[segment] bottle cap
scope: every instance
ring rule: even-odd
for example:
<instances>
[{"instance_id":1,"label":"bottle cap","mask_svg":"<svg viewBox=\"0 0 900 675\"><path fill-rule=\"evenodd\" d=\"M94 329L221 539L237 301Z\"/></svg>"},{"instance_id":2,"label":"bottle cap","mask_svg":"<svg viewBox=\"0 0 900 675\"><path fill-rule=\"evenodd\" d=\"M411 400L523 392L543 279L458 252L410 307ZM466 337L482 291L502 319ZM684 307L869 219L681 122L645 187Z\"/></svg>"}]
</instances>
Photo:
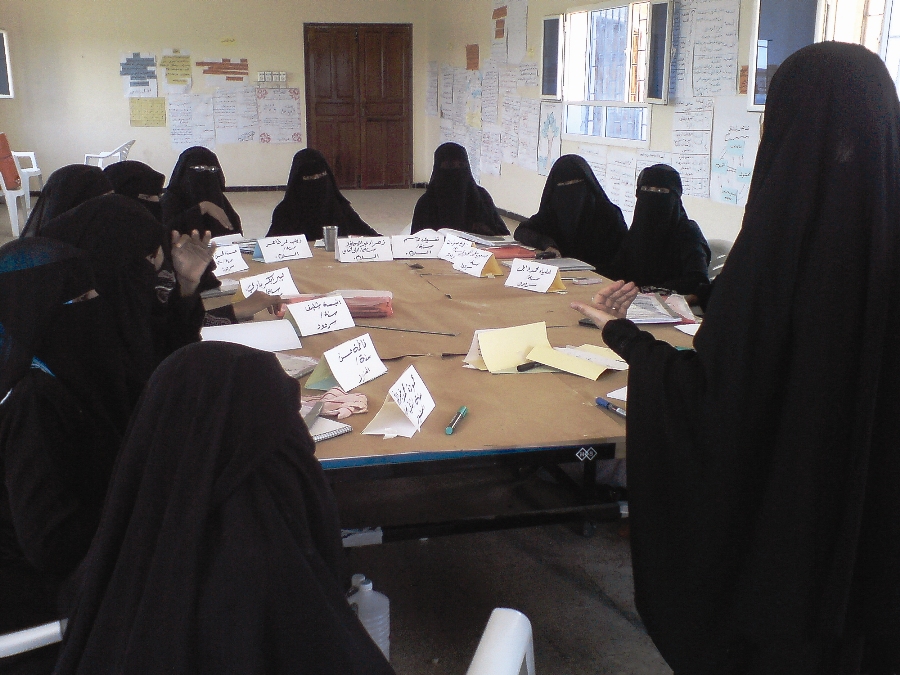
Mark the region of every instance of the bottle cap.
<instances>
[{"instance_id":1,"label":"bottle cap","mask_svg":"<svg viewBox=\"0 0 900 675\"><path fill-rule=\"evenodd\" d=\"M362 582L366 580L365 574L354 574L351 578L351 587L359 587Z\"/></svg>"},{"instance_id":2,"label":"bottle cap","mask_svg":"<svg viewBox=\"0 0 900 675\"><path fill-rule=\"evenodd\" d=\"M367 591L371 591L373 588L372 580L364 579L359 585L360 590Z\"/></svg>"}]
</instances>

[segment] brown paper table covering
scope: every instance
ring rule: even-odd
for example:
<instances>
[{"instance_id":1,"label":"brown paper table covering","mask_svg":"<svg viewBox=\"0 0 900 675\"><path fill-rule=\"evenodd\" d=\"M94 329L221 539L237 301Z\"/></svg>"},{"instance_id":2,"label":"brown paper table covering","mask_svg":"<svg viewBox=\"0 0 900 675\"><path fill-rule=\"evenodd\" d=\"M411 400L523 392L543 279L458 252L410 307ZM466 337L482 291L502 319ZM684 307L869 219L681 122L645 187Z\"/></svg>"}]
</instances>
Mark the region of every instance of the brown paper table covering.
<instances>
[{"instance_id":1,"label":"brown paper table covering","mask_svg":"<svg viewBox=\"0 0 900 675\"><path fill-rule=\"evenodd\" d=\"M578 325L580 314L568 307L572 300L588 301L599 286L567 284L566 294L541 294L503 286L505 277L477 278L454 270L449 262L434 259L364 263L338 263L330 253L315 249L313 258L271 265L248 260L250 270L229 277L237 279L287 265L300 293L325 293L340 289L390 290L393 294L394 317L357 319L358 324L455 333L454 337L360 327L301 338L302 348L289 352L319 358L326 350L368 332L389 372L352 391L368 395L370 412L343 420L353 426L354 432L318 444L316 454L324 464L345 464L344 460L393 457L410 459L409 453L516 450L524 452L551 447L616 443L616 456L624 456L625 420L595 406L595 398L626 385L626 372L606 370L596 382L565 373L492 374L463 367L463 355L468 351L475 329L502 328L545 320L551 346L603 344L599 330ZM362 431L380 409L390 387L411 364L415 366L437 404L419 432L410 439L363 435ZM691 338L669 326L651 327L651 332L677 346L690 346ZM445 434L445 427L462 404L470 411L451 436ZM577 276L596 276L580 271Z\"/></svg>"}]
</instances>

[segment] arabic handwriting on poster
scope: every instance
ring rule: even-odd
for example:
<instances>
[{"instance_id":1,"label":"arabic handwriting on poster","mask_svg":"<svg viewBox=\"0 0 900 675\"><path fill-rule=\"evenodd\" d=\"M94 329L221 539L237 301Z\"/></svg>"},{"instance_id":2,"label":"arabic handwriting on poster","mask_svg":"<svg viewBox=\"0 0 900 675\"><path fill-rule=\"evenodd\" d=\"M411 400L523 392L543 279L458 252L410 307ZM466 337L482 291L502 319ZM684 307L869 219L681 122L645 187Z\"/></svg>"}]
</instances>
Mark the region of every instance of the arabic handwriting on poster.
<instances>
[{"instance_id":1,"label":"arabic handwriting on poster","mask_svg":"<svg viewBox=\"0 0 900 675\"><path fill-rule=\"evenodd\" d=\"M425 111L427 116L438 116L439 71L437 62L431 60L428 64L428 69L425 99Z\"/></svg>"},{"instance_id":2,"label":"arabic handwriting on poster","mask_svg":"<svg viewBox=\"0 0 900 675\"><path fill-rule=\"evenodd\" d=\"M184 94L190 91L192 84L192 75L190 54L178 49L165 49L159 61L159 67L163 68L165 75L161 82L166 94Z\"/></svg>"},{"instance_id":3,"label":"arabic handwriting on poster","mask_svg":"<svg viewBox=\"0 0 900 675\"><path fill-rule=\"evenodd\" d=\"M522 98L520 106L520 110L518 134L518 151L516 161L522 168L533 171L538 171L537 156L540 128L540 100Z\"/></svg>"},{"instance_id":4,"label":"arabic handwriting on poster","mask_svg":"<svg viewBox=\"0 0 900 675\"><path fill-rule=\"evenodd\" d=\"M251 86L238 87L217 89L213 97L213 105L216 139L218 143L238 143L255 141L259 130L259 120L257 108L256 88Z\"/></svg>"},{"instance_id":5,"label":"arabic handwriting on poster","mask_svg":"<svg viewBox=\"0 0 900 675\"><path fill-rule=\"evenodd\" d=\"M259 131L258 139L261 144L303 143L303 130L299 88L270 89L266 88L256 88L256 97Z\"/></svg>"}]
</instances>

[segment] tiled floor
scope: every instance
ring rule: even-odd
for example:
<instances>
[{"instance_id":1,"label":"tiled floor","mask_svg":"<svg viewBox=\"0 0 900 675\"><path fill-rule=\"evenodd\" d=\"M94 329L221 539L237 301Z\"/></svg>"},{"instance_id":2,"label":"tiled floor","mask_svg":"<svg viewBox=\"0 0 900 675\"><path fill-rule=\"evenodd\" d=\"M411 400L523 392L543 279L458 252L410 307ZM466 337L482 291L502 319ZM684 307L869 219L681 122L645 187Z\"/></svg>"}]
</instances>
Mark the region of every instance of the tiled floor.
<instances>
[{"instance_id":1,"label":"tiled floor","mask_svg":"<svg viewBox=\"0 0 900 675\"><path fill-rule=\"evenodd\" d=\"M542 675L662 675L671 672L657 653L638 618L633 601L629 546L616 524L601 526L593 537L585 537L573 527L555 526L446 537L353 549L349 552L351 571L364 573L391 599L392 661L399 675L464 674L492 608L500 605L520 609L533 621L537 672ZM445 519L452 509L474 515L561 504L566 496L558 485L540 480L534 473L516 474L504 469L476 475L454 474L433 478L405 478L335 486L345 527L364 523L423 522ZM421 190L353 192L345 193L363 218L384 235L400 232L408 223ZM272 210L283 194L277 192L229 193L249 237L261 236L268 229ZM12 238L6 208L0 206L0 244Z\"/></svg>"}]
</instances>

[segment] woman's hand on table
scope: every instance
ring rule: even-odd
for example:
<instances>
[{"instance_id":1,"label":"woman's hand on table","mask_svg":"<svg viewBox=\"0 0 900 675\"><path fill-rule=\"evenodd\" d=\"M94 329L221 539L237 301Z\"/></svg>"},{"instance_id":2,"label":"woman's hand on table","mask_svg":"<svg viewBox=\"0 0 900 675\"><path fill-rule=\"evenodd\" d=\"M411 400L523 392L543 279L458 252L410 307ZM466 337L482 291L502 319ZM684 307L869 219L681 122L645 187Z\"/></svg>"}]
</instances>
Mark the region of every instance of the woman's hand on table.
<instances>
[{"instance_id":1,"label":"woman's hand on table","mask_svg":"<svg viewBox=\"0 0 900 675\"><path fill-rule=\"evenodd\" d=\"M233 310L238 321L244 321L252 319L255 314L263 310L268 309L270 313L274 314L276 305L280 305L282 300L280 296L269 295L261 291L255 291L248 297L233 304Z\"/></svg>"},{"instance_id":2,"label":"woman's hand on table","mask_svg":"<svg viewBox=\"0 0 900 675\"><path fill-rule=\"evenodd\" d=\"M590 303L576 302L571 303L571 307L592 320L601 329L610 321L626 317L628 308L639 292L639 288L632 282L616 281L602 288L594 294Z\"/></svg>"}]
</instances>

